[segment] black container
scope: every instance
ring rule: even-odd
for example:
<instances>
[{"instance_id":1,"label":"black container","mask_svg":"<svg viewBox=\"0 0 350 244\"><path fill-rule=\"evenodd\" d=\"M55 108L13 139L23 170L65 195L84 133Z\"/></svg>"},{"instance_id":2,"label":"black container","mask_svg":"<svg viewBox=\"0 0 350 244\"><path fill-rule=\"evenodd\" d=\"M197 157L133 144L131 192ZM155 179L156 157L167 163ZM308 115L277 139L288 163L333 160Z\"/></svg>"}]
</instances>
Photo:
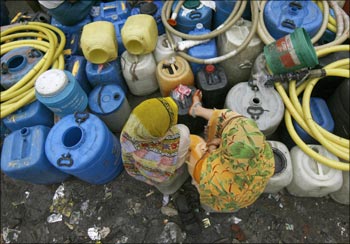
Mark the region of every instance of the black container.
<instances>
[{"instance_id":1,"label":"black container","mask_svg":"<svg viewBox=\"0 0 350 244\"><path fill-rule=\"evenodd\" d=\"M176 88L170 92L170 97L174 99L178 106L178 124L182 124L186 125L189 129L191 134L195 134L198 135L203 136L204 128L204 127L207 123L207 121L203 118L199 117L193 118L193 117L189 115L189 108L191 107L192 103L192 98L196 88L192 86L187 86L181 85ZM184 90L188 90L185 93ZM188 89L189 87L190 91Z\"/></svg>"},{"instance_id":2,"label":"black container","mask_svg":"<svg viewBox=\"0 0 350 244\"><path fill-rule=\"evenodd\" d=\"M337 88L327 101L328 106L333 118L335 124L334 131L333 133L344 138L350 139L349 132L349 102L350 90L349 92L350 81L349 79L345 79Z\"/></svg>"},{"instance_id":3,"label":"black container","mask_svg":"<svg viewBox=\"0 0 350 244\"><path fill-rule=\"evenodd\" d=\"M207 108L213 108L222 109L224 106L226 96L229 90L229 85L226 74L222 66L209 64L199 70L196 75L195 79L195 83L198 88L202 91L203 102L203 106Z\"/></svg>"},{"instance_id":4,"label":"black container","mask_svg":"<svg viewBox=\"0 0 350 244\"><path fill-rule=\"evenodd\" d=\"M313 89L311 96L314 97L319 97L328 100L331 95L332 95L343 80L343 78L341 77L331 76L327 76L318 81L316 85ZM319 64L318 68L323 68L327 65L341 59L349 58L349 53L344 51L340 52L338 52L332 53L321 58L319 58Z\"/></svg>"}]
</instances>

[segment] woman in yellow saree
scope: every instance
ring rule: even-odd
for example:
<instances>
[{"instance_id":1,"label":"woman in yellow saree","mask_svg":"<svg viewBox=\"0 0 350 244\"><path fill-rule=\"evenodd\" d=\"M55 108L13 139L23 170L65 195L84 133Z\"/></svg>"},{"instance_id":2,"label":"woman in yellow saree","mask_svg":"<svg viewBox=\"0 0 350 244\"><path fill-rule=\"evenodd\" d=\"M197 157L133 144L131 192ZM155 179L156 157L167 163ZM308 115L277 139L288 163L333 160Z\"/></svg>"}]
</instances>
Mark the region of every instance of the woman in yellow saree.
<instances>
[{"instance_id":1,"label":"woman in yellow saree","mask_svg":"<svg viewBox=\"0 0 350 244\"><path fill-rule=\"evenodd\" d=\"M128 174L138 180L154 186L161 192L166 195L172 194L177 191L189 176L185 162L188 153L189 143L189 130L185 125L177 124L178 112L178 107L174 100L170 97L164 98L152 98L144 101L135 107L123 128L120 138L121 144L123 164Z\"/></svg>"},{"instance_id":2,"label":"woman in yellow saree","mask_svg":"<svg viewBox=\"0 0 350 244\"><path fill-rule=\"evenodd\" d=\"M192 116L200 116L208 120L208 125L206 131L207 141L196 135L191 135L190 154L190 158L188 162L188 170L193 179L192 182L197 188L199 192L201 205L209 211L228 212L232 212L253 204L264 190L268 181L274 172L274 160L273 153L263 134L258 128L254 120L245 117L235 112L225 109L216 110L204 108L201 104L201 93L198 89L193 98L193 103L189 111Z\"/></svg>"}]
</instances>

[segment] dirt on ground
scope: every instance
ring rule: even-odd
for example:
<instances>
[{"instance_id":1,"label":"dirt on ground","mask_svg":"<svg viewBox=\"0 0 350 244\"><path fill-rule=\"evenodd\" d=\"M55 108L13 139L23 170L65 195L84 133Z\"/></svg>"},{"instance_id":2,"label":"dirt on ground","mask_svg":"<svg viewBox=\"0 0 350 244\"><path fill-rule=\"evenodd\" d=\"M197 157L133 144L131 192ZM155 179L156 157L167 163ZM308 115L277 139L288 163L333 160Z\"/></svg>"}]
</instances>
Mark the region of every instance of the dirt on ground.
<instances>
[{"instance_id":1,"label":"dirt on ground","mask_svg":"<svg viewBox=\"0 0 350 244\"><path fill-rule=\"evenodd\" d=\"M349 243L349 206L340 204L329 197L315 198L303 198L290 195L285 189L277 194L263 194L254 204L235 213L208 213L201 211L198 215L203 222L202 232L195 234L185 233L181 220L172 207L171 195L167 211L162 208L163 196L157 189L142 182L135 180L124 171L119 176L109 183L104 185L92 185L73 177L61 184L45 185L36 185L12 179L3 174L1 176L1 213L2 243L179 243Z\"/></svg>"}]
</instances>

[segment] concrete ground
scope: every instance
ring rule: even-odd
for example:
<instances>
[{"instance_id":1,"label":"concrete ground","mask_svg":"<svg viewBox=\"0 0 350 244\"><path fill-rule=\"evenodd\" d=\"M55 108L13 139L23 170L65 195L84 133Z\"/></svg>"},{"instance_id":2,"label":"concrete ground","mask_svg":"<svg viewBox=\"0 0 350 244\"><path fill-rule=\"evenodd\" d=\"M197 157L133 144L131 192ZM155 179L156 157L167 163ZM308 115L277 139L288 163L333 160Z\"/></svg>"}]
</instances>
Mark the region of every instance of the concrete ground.
<instances>
[{"instance_id":1,"label":"concrete ground","mask_svg":"<svg viewBox=\"0 0 350 244\"><path fill-rule=\"evenodd\" d=\"M201 233L193 235L185 232L179 216L174 214L173 209L162 209L163 196L154 188L132 178L125 171L106 185L95 185L89 184L73 177L61 184L43 185L36 185L19 181L12 179L1 173L1 243L95 243L99 240L103 243L349 243L349 206L340 204L329 197L313 198L294 197L284 190L276 194L263 194L254 204L235 213L224 213L226 214L199 212L199 218L204 221ZM18 11L32 11L25 1L6 1L12 18ZM136 97L129 95L128 99L132 107L145 98ZM63 194L55 201L54 196L59 192ZM159 96L158 92L148 97Z\"/></svg>"}]
</instances>

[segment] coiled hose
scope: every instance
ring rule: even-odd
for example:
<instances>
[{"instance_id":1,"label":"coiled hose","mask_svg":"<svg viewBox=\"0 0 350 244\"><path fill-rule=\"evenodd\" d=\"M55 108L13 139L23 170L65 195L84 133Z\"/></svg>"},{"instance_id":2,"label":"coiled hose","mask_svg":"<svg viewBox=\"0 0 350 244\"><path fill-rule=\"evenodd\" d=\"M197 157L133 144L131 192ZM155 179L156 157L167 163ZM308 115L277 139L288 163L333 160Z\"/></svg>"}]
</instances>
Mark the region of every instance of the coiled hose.
<instances>
[{"instance_id":1,"label":"coiled hose","mask_svg":"<svg viewBox=\"0 0 350 244\"><path fill-rule=\"evenodd\" d=\"M211 39L223 33L236 23L241 17L247 5L247 1L239 0L235 2L235 6L233 10L229 16L223 24L211 32L207 34L203 35L191 35L180 32L174 29L168 22L171 15L171 11L174 1L166 1L163 6L161 15L163 24L165 26L167 38L171 44L171 46L176 47L176 44L173 39L171 33L184 39L191 40L202 40ZM250 42L254 36L256 32L258 25L258 3L255 1L251 1L252 17L252 25L251 30L246 38L242 43L238 49L218 57L213 58L209 59L201 59L193 57L184 52L178 51L177 52L178 55L186 59L187 61L196 63L205 64L213 64L221 62L227 59L235 56L247 47Z\"/></svg>"},{"instance_id":2,"label":"coiled hose","mask_svg":"<svg viewBox=\"0 0 350 244\"><path fill-rule=\"evenodd\" d=\"M324 164L329 167L345 171L350 171L349 156L349 147L350 143L348 139L342 138L331 133L325 130L312 119L310 108L310 97L313 88L321 78L314 78L307 81L297 87L295 81L290 82L289 87L289 98L280 82L275 83L275 86L282 98L286 107L285 116L285 121L288 132L293 140L305 153L319 162ZM296 120L299 125L311 136L332 153L342 160L338 161L331 160L317 153L301 140L294 128L292 121L292 117ZM324 67L327 76L336 76L348 78L350 77L349 69L350 61L348 57L347 59L339 60ZM316 55L319 57L335 52L344 51L350 52L350 45L339 45L330 48L318 50ZM298 96L303 92L302 104L299 103Z\"/></svg>"},{"instance_id":3,"label":"coiled hose","mask_svg":"<svg viewBox=\"0 0 350 244\"><path fill-rule=\"evenodd\" d=\"M36 80L42 73L51 68L64 70L64 62L63 51L66 40L64 33L56 27L45 23L37 22L29 22L11 27L1 32L1 44L0 55L3 55L14 49L25 46L29 46L37 49L45 53L45 54L37 64L20 80L15 84L6 90L1 92L0 97L0 117L3 118L14 112L20 108L36 100L34 86Z\"/></svg>"}]
</instances>

